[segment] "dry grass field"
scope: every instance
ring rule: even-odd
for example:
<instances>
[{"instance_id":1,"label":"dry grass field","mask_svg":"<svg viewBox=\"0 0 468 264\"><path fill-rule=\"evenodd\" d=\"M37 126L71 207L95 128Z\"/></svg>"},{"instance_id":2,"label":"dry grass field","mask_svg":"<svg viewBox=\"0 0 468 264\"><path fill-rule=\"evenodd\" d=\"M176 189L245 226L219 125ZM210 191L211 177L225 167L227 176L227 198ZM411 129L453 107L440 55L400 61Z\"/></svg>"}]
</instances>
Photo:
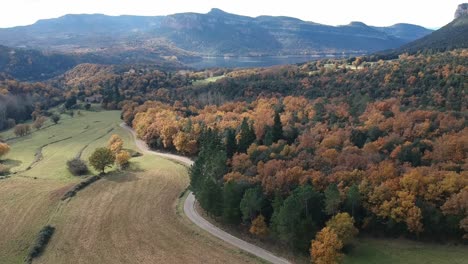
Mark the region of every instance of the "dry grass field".
<instances>
[{"instance_id":1,"label":"dry grass field","mask_svg":"<svg viewBox=\"0 0 468 264\"><path fill-rule=\"evenodd\" d=\"M46 252L36 263L198 263L249 263L252 259L237 252L233 249L218 243L194 231L181 217L176 214L176 205L179 194L187 187L188 181L186 169L169 161L152 156L148 156L134 163L133 172L117 173L113 174L87 188L61 207L60 212L51 223L57 227L57 231L48 247ZM150 164L157 164L153 169Z\"/></svg>"},{"instance_id":2,"label":"dry grass field","mask_svg":"<svg viewBox=\"0 0 468 264\"><path fill-rule=\"evenodd\" d=\"M61 201L63 194L82 179L71 175L66 169L65 162L76 155L85 145L90 144L83 152L82 158L86 159L96 147L105 146L110 134L119 134L124 140L124 148L136 150L133 140L128 132L119 127L119 112L83 112L83 116L71 118L64 115L58 125L49 127L22 138L16 139L10 142L12 150L6 157L10 164L16 164L12 171L18 171L9 178L0 181L0 264L22 263L38 232L44 225L49 224L55 227L56 231L42 256L33 263L215 263L258 263L258 260L212 237L200 230L179 214L176 209L179 195L188 185L187 169L182 166L161 158L147 155L131 159L132 165L128 171L118 172L113 169L102 179L94 183L69 200ZM34 158L34 154L38 147L58 139L68 139L43 148L43 159L29 170L23 171ZM11 137L11 130L1 134L5 138Z\"/></svg>"}]
</instances>

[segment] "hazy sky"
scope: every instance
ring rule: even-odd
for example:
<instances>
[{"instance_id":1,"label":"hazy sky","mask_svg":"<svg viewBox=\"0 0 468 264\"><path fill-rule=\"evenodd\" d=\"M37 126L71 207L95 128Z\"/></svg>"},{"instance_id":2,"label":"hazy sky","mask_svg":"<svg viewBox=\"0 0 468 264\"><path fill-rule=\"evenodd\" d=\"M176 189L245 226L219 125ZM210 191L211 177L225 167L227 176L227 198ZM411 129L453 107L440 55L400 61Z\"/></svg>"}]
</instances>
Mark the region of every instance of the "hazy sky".
<instances>
[{"instance_id":1,"label":"hazy sky","mask_svg":"<svg viewBox=\"0 0 468 264\"><path fill-rule=\"evenodd\" d=\"M152 16L157 15L164 15L182 12L190 12L205 13L215 6L228 12L250 16L269 15L279 15L296 17L304 20L331 25L340 25L347 24L351 21L361 21L369 25L386 26L398 23L412 23L431 28L438 28L450 22L453 18L456 8L463 0L369 0L241 0L136 0L0 0L0 27L7 27L32 24L40 19L58 17L66 14L99 13L110 15L119 15L123 14Z\"/></svg>"}]
</instances>

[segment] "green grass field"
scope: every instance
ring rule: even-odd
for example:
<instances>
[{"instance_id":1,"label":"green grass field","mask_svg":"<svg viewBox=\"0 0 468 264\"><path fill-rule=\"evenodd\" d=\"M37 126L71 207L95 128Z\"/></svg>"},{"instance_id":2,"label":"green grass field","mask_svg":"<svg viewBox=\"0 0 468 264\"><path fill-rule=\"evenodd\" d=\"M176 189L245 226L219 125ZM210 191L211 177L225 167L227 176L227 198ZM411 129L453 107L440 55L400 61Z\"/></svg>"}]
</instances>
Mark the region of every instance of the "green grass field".
<instances>
[{"instance_id":1,"label":"green grass field","mask_svg":"<svg viewBox=\"0 0 468 264\"><path fill-rule=\"evenodd\" d=\"M24 137L15 139L8 142L12 146L11 150L4 158L7 162L13 166L11 172L17 172L20 176L68 181L77 179L70 174L65 165L66 161L76 157L82 149L81 159L86 160L95 148L105 146L108 140L112 134L119 134L125 142L130 142L128 133L120 129L119 111L107 111L95 112L81 111L82 115L75 115L73 118L68 115L62 115L59 124L50 126L50 122L45 124L46 128L36 131ZM42 146L50 144L42 148L43 159L33 165L30 170L26 170L34 160L36 151ZM14 137L12 130L2 133L3 138L10 138ZM60 140L64 140L59 142L53 143Z\"/></svg>"},{"instance_id":2,"label":"green grass field","mask_svg":"<svg viewBox=\"0 0 468 264\"><path fill-rule=\"evenodd\" d=\"M397 263L412 264L468 264L468 247L464 246L453 246L415 242L406 240L376 239L367 238L363 239L358 239L354 249L345 258L343 264L360 264L364 263L369 264L393 264Z\"/></svg>"},{"instance_id":3,"label":"green grass field","mask_svg":"<svg viewBox=\"0 0 468 264\"><path fill-rule=\"evenodd\" d=\"M207 78L202 80L198 80L192 83L194 84L191 85L195 86L198 86L203 85L214 82L216 82L216 81L225 77L224 75L220 76L219 76Z\"/></svg>"}]
</instances>

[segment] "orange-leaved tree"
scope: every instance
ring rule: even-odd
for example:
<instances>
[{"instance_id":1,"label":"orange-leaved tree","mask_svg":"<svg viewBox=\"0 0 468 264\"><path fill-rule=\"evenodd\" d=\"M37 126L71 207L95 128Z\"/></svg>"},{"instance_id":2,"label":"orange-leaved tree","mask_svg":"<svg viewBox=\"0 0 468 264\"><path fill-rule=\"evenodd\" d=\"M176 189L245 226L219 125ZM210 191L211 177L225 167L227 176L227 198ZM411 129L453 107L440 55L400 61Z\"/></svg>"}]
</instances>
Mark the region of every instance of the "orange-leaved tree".
<instances>
[{"instance_id":1,"label":"orange-leaved tree","mask_svg":"<svg viewBox=\"0 0 468 264\"><path fill-rule=\"evenodd\" d=\"M359 231L358 230L354 225L354 219L347 213L338 213L328 221L327 220L326 226L330 228L337 234L339 239L343 242L344 245L351 243L352 239L357 235Z\"/></svg>"},{"instance_id":2,"label":"orange-leaved tree","mask_svg":"<svg viewBox=\"0 0 468 264\"><path fill-rule=\"evenodd\" d=\"M123 140L118 135L114 134L113 134L109 140L108 143L108 148L115 154L117 154L122 150L123 146Z\"/></svg>"},{"instance_id":3,"label":"orange-leaved tree","mask_svg":"<svg viewBox=\"0 0 468 264\"><path fill-rule=\"evenodd\" d=\"M1 143L0 141L0 158L8 153L10 149L9 145L5 143Z\"/></svg>"},{"instance_id":4,"label":"orange-leaved tree","mask_svg":"<svg viewBox=\"0 0 468 264\"><path fill-rule=\"evenodd\" d=\"M260 215L255 218L252 222L249 232L260 237L265 237L267 236L269 231L268 230L267 224L266 224L264 216L260 214Z\"/></svg>"},{"instance_id":5,"label":"orange-leaved tree","mask_svg":"<svg viewBox=\"0 0 468 264\"><path fill-rule=\"evenodd\" d=\"M315 240L312 241L310 250L311 256L313 263L318 264L337 264L342 259L343 255L340 251L343 247L343 243L339 239L337 234L329 227L325 227L317 234Z\"/></svg>"},{"instance_id":6,"label":"orange-leaved tree","mask_svg":"<svg viewBox=\"0 0 468 264\"><path fill-rule=\"evenodd\" d=\"M123 150L116 154L115 161L117 165L120 169L122 169L128 166L130 158L131 158L130 154L126 151Z\"/></svg>"}]
</instances>

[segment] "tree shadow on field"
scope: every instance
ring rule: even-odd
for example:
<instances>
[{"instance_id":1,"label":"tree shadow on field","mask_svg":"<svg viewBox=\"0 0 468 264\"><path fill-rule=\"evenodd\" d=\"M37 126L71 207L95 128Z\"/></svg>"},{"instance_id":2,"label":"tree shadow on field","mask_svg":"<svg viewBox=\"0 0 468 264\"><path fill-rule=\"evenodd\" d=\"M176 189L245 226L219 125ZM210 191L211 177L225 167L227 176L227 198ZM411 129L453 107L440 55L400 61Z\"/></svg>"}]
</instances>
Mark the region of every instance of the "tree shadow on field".
<instances>
[{"instance_id":1,"label":"tree shadow on field","mask_svg":"<svg viewBox=\"0 0 468 264\"><path fill-rule=\"evenodd\" d=\"M10 168L12 168L20 166L23 162L19 160L5 159L7 160L0 160L0 164L4 165Z\"/></svg>"},{"instance_id":2,"label":"tree shadow on field","mask_svg":"<svg viewBox=\"0 0 468 264\"><path fill-rule=\"evenodd\" d=\"M122 171L119 171L105 176L104 179L114 182L122 183L125 182L139 181L139 178L135 172L134 172L126 170Z\"/></svg>"}]
</instances>

